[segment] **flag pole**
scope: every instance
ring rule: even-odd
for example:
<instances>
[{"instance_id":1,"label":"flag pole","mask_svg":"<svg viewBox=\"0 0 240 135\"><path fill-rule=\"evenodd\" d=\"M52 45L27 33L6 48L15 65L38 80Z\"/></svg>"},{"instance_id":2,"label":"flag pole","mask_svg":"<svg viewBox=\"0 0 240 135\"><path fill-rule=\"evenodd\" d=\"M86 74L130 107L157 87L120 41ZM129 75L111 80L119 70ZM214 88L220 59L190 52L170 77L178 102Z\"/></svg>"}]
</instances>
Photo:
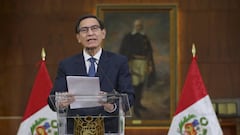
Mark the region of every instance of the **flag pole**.
<instances>
[{"instance_id":1,"label":"flag pole","mask_svg":"<svg viewBox=\"0 0 240 135\"><path fill-rule=\"evenodd\" d=\"M41 49L41 54L39 52L39 55L41 55L41 60L38 63L38 69L33 86L32 87L31 94L30 94L26 108L18 130L17 135L31 135L35 134L39 131L44 134L46 135L50 130L52 134L56 135L58 134L57 121L57 116L56 112L53 112L49 107L47 99L49 98L49 94L52 88L52 82L47 70L45 61L46 55L44 48Z\"/></svg>"},{"instance_id":2,"label":"flag pole","mask_svg":"<svg viewBox=\"0 0 240 135\"><path fill-rule=\"evenodd\" d=\"M41 56L42 60L45 61L46 55L45 49L43 48L42 47Z\"/></svg>"},{"instance_id":3,"label":"flag pole","mask_svg":"<svg viewBox=\"0 0 240 135\"><path fill-rule=\"evenodd\" d=\"M194 42L192 45L192 50L193 58L194 58L196 54L196 50Z\"/></svg>"}]
</instances>

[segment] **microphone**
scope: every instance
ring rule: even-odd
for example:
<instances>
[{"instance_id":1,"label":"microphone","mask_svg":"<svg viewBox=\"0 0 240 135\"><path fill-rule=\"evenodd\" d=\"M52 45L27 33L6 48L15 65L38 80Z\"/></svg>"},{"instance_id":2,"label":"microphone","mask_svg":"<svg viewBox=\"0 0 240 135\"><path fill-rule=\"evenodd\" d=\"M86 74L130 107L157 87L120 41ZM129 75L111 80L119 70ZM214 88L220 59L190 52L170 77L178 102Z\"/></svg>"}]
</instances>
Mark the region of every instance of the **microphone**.
<instances>
[{"instance_id":1,"label":"microphone","mask_svg":"<svg viewBox=\"0 0 240 135\"><path fill-rule=\"evenodd\" d=\"M114 96L111 95L120 95L119 92L118 93L114 87L113 83L110 79L108 75L105 73L103 69L99 63L100 59L95 61L94 60L94 64L98 65L97 66L97 70L95 70L99 72L101 76L99 76L99 77L103 76L101 77L106 78L107 83L111 86L108 87L110 87L112 92L111 93L107 93L107 99L111 99L109 98ZM92 53L90 53L94 51L98 48L94 47L89 47L85 48L88 53L91 57L93 57ZM107 102L109 101L113 101L111 100L106 100Z\"/></svg>"},{"instance_id":2,"label":"microphone","mask_svg":"<svg viewBox=\"0 0 240 135\"><path fill-rule=\"evenodd\" d=\"M117 109L118 107L122 107L120 108L125 112L129 110L128 106L129 106L128 98L125 98L125 96L122 96L122 94L114 88L114 86L112 82L108 76L104 71L100 65L95 60L95 62L97 65L97 70L98 68L101 74L102 72L102 75L106 78L108 83L110 84L112 88L112 92L110 93L108 93L107 97L107 101L105 102L110 103L117 105ZM123 98L122 99L121 103L119 102L119 98Z\"/></svg>"},{"instance_id":3,"label":"microphone","mask_svg":"<svg viewBox=\"0 0 240 135\"><path fill-rule=\"evenodd\" d=\"M119 94L119 93L114 87L113 83L108 76L104 71L100 65L96 60L95 63L97 66L97 70L98 72L98 68L101 74L101 76L102 74L104 78L105 77L110 86L112 90L112 94Z\"/></svg>"},{"instance_id":4,"label":"microphone","mask_svg":"<svg viewBox=\"0 0 240 135\"><path fill-rule=\"evenodd\" d=\"M113 83L108 76L104 71L100 65L100 64L95 61L96 66L97 64L97 70L98 68L100 72L103 76L104 77L105 77L110 86L112 90L112 92L110 93L108 93L107 100L108 103L115 103L113 102L121 96L121 95L114 87Z\"/></svg>"}]
</instances>

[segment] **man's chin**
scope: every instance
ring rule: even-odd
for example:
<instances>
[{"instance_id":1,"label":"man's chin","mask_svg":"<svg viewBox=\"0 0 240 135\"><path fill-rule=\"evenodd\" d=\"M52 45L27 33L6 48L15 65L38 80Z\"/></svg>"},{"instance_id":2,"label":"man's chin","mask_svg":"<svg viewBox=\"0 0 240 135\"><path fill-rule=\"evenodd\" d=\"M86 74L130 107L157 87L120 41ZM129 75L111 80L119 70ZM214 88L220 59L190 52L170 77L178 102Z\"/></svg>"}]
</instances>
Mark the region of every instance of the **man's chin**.
<instances>
[{"instance_id":1,"label":"man's chin","mask_svg":"<svg viewBox=\"0 0 240 135\"><path fill-rule=\"evenodd\" d=\"M86 47L86 50L91 51L95 50L96 49L98 48L96 47Z\"/></svg>"}]
</instances>

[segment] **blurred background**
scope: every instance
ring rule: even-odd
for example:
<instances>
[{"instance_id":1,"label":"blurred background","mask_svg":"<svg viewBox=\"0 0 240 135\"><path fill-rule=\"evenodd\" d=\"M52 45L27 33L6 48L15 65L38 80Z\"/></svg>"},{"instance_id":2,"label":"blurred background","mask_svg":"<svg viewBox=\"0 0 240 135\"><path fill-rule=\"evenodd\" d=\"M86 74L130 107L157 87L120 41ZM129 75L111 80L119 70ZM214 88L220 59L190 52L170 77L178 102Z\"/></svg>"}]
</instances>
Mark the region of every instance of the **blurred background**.
<instances>
[{"instance_id":1,"label":"blurred background","mask_svg":"<svg viewBox=\"0 0 240 135\"><path fill-rule=\"evenodd\" d=\"M99 4L121 4L125 5L146 4L176 4L177 6L177 66L177 85L178 92L180 92L184 82L192 56L191 50L193 41L196 45L198 58L198 65L209 94L212 99L235 99L240 97L240 25L240 0L148 0L123 0L120 1L106 0L36 0L32 1L28 0L0 0L0 24L1 28L0 35L0 122L0 134L9 135L15 135L17 131L26 107L27 103L37 71L37 64L41 58L41 48L44 47L47 54L47 67L52 80L54 80L58 63L61 59L81 51L81 46L77 44L74 29L78 17L84 14L89 13L96 14L96 6ZM239 116L233 116L231 117L219 117L225 135L239 135L240 130L239 123ZM166 134L169 127L127 127L126 134L135 135L146 134L150 135L157 134Z\"/></svg>"}]
</instances>

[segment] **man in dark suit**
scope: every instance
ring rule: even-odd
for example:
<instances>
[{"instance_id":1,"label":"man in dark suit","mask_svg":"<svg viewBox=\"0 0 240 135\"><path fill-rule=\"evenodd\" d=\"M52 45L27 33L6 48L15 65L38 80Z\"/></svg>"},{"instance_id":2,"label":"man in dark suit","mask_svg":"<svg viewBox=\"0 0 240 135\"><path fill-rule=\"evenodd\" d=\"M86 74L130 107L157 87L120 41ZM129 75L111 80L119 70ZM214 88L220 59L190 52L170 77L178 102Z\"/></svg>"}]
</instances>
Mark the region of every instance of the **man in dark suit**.
<instances>
[{"instance_id":1,"label":"man in dark suit","mask_svg":"<svg viewBox=\"0 0 240 135\"><path fill-rule=\"evenodd\" d=\"M119 93L124 93L128 95L130 105L134 104L134 91L131 82L131 76L129 70L127 58L124 56L113 53L102 49L102 43L106 35L106 31L103 22L95 16L91 15L87 15L80 18L77 23L76 28L76 34L77 40L83 47L83 51L80 53L65 59L60 62L57 73L53 88L50 95L55 95L56 92L63 92L66 94L71 95L68 90L66 79L67 76L88 76L91 71L91 63L88 58L93 58L95 62L94 63L94 67L96 71L95 75L90 75L92 76L99 77L101 93L111 93L115 91ZM110 115L116 112L118 108L115 104L105 103L98 107L69 110L68 113L72 115L95 115L99 114L106 115ZM105 132L109 133L118 131L118 120L115 118L104 118ZM68 133L73 133L73 124L70 119L68 122ZM67 106L74 101L72 100L68 101L63 101L60 106ZM54 105L48 100L50 106L54 111Z\"/></svg>"},{"instance_id":2,"label":"man in dark suit","mask_svg":"<svg viewBox=\"0 0 240 135\"><path fill-rule=\"evenodd\" d=\"M141 111L145 111L148 109L141 103L145 86L149 87L155 83L156 77L155 66L153 58L153 51L150 40L143 30L144 30L144 26L142 20L138 19L137 18L134 22L133 26L133 30L125 35L123 38L120 48L119 53L128 57L130 70L132 77L132 82L135 92L136 99L134 105L134 112L136 117L141 117Z\"/></svg>"}]
</instances>

